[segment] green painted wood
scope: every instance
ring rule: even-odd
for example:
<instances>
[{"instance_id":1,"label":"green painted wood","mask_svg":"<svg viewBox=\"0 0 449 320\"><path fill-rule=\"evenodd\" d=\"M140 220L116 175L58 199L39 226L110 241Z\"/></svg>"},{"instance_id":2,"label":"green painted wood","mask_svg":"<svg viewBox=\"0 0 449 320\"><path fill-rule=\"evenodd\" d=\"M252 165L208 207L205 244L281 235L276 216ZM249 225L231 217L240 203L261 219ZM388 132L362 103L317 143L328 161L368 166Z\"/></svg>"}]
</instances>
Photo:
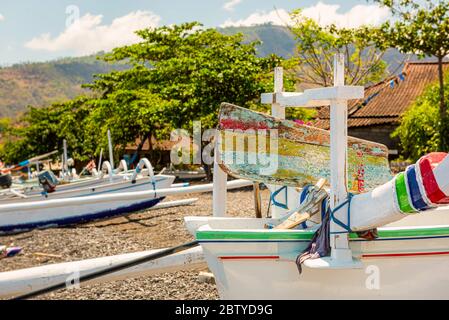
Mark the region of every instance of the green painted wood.
<instances>
[{"instance_id":1,"label":"green painted wood","mask_svg":"<svg viewBox=\"0 0 449 320\"><path fill-rule=\"evenodd\" d=\"M219 157L220 165L230 176L276 185L284 185L296 187L302 187L308 184L313 184L321 178L330 179L330 132L291 121L278 119L264 114L223 102L221 107L218 129L220 133L219 148ZM385 183L393 178L389 167L387 147L381 144L355 138L348 137L348 190L355 193L365 192Z\"/></svg>"}]
</instances>

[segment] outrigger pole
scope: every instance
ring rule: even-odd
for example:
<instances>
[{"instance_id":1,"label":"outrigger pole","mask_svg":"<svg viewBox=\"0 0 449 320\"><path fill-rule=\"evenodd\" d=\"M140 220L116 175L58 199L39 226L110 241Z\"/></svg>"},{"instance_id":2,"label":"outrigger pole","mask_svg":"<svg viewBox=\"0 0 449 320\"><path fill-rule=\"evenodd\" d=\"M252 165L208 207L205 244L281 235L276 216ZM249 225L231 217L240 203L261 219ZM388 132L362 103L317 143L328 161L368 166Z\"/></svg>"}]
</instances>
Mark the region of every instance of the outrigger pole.
<instances>
[{"instance_id":1,"label":"outrigger pole","mask_svg":"<svg viewBox=\"0 0 449 320\"><path fill-rule=\"evenodd\" d=\"M190 249L199 245L198 241L192 241L181 245L170 248L154 253L149 254L145 256L108 268L95 272L85 275L80 276L78 279L74 278L71 279L70 284L66 281L41 289L22 295L16 297L11 300L20 300L29 299L58 290L71 287L71 286L95 279L100 277L126 269L171 255Z\"/></svg>"}]
</instances>

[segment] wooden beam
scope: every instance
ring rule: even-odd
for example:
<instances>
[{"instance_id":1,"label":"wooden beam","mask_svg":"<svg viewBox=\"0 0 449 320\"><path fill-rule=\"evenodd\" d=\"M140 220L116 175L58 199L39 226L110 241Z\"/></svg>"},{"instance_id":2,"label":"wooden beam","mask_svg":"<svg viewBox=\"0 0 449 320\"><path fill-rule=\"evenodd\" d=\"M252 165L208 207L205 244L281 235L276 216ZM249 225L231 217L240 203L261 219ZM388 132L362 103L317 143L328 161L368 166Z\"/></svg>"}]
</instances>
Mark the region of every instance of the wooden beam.
<instances>
[{"instance_id":1,"label":"wooden beam","mask_svg":"<svg viewBox=\"0 0 449 320\"><path fill-rule=\"evenodd\" d=\"M317 107L325 105L330 105L331 101L340 100L345 100L360 99L364 98L364 86L346 86L341 86L321 88L307 90L302 93L291 92L269 93L262 94L261 102L265 104L277 104L286 107Z\"/></svg>"}]
</instances>

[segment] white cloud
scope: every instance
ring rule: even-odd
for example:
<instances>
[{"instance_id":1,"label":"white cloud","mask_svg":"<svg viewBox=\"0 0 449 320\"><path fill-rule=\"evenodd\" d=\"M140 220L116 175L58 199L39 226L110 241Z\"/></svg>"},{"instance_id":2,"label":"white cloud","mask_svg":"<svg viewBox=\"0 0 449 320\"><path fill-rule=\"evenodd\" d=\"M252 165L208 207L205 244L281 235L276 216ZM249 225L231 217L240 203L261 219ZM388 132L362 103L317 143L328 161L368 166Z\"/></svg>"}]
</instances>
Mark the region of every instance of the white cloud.
<instances>
[{"instance_id":1,"label":"white cloud","mask_svg":"<svg viewBox=\"0 0 449 320\"><path fill-rule=\"evenodd\" d=\"M227 1L224 5L223 8L228 11L233 11L235 7L236 6L243 0L231 0Z\"/></svg>"},{"instance_id":2,"label":"white cloud","mask_svg":"<svg viewBox=\"0 0 449 320\"><path fill-rule=\"evenodd\" d=\"M365 24L370 25L377 25L385 21L390 15L390 10L386 7L381 7L375 4L369 5L357 5L353 7L348 11L344 13L339 13L340 5L330 5L320 2L312 7L303 10L304 15L317 21L322 25L328 25L334 23L341 27L357 27Z\"/></svg>"},{"instance_id":3,"label":"white cloud","mask_svg":"<svg viewBox=\"0 0 449 320\"><path fill-rule=\"evenodd\" d=\"M387 19L390 15L389 9L385 7L381 7L377 5L357 5L353 7L348 11L343 13L339 13L340 5L331 5L319 2L316 5L303 9L302 14L307 17L314 19L322 25L327 25L334 23L341 27L357 27L365 24L376 25L381 23ZM283 9L267 12L263 11L254 13L244 19L236 21L230 20L225 21L225 23L221 25L222 27L237 26L248 26L267 23L271 23L277 25L291 24L292 22L287 11Z\"/></svg>"},{"instance_id":4,"label":"white cloud","mask_svg":"<svg viewBox=\"0 0 449 320\"><path fill-rule=\"evenodd\" d=\"M88 13L72 24L63 32L54 38L48 33L36 37L26 43L25 47L35 50L40 50L52 52L65 51L70 51L79 55L85 55L94 53L103 50L108 51L118 46L126 45L138 42L140 39L134 32L134 31L151 27L156 27L159 23L161 18L151 12L139 10L118 18L114 19L110 25L102 25L103 15L92 15Z\"/></svg>"},{"instance_id":5,"label":"white cloud","mask_svg":"<svg viewBox=\"0 0 449 320\"><path fill-rule=\"evenodd\" d=\"M4 17L1 13L0 16L0 21L4 20Z\"/></svg>"}]
</instances>

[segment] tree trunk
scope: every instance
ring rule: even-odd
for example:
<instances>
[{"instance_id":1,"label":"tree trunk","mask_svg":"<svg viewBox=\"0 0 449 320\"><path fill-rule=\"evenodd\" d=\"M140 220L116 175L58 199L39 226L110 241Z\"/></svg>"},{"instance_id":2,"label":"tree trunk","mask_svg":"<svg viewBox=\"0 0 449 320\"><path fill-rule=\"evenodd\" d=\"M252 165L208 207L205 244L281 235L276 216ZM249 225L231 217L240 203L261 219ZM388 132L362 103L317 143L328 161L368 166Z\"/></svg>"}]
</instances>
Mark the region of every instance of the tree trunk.
<instances>
[{"instance_id":1,"label":"tree trunk","mask_svg":"<svg viewBox=\"0 0 449 320\"><path fill-rule=\"evenodd\" d=\"M143 135L139 144L136 150L136 155L135 159L131 159L133 160L132 163L129 164L132 165L140 160L139 157L139 155L143 147L145 142L148 138L150 135L150 133L148 133Z\"/></svg>"},{"instance_id":2,"label":"tree trunk","mask_svg":"<svg viewBox=\"0 0 449 320\"><path fill-rule=\"evenodd\" d=\"M449 139L448 134L448 130L447 111L444 93L444 83L443 56L438 56L438 68L439 78L440 100L440 117L441 121L440 126L441 126L440 131L440 151L448 151L448 141Z\"/></svg>"}]
</instances>

